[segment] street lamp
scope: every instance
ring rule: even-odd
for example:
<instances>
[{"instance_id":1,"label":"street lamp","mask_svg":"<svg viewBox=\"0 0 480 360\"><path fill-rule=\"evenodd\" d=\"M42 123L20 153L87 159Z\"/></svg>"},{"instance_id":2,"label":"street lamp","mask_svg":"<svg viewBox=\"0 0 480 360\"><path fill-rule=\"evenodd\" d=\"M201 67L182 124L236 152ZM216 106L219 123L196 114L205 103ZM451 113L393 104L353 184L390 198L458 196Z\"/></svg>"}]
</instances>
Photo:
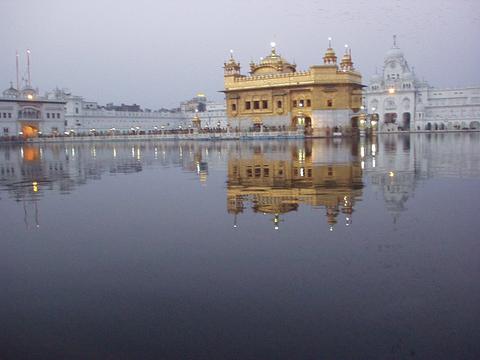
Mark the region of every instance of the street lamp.
<instances>
[{"instance_id":1,"label":"street lamp","mask_svg":"<svg viewBox=\"0 0 480 360\"><path fill-rule=\"evenodd\" d=\"M375 107L372 107L371 121L372 129L373 130L377 129L375 128L377 124L378 118L377 119L377 114L375 113L376 109Z\"/></svg>"}]
</instances>

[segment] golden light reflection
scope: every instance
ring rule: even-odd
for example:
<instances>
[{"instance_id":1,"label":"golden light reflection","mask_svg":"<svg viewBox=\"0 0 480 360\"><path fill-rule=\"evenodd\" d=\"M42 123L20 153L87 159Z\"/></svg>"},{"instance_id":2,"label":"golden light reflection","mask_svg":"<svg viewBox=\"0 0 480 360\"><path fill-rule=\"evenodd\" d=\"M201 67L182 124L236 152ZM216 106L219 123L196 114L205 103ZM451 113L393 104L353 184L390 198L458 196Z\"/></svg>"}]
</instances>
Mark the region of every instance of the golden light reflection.
<instances>
[{"instance_id":1,"label":"golden light reflection","mask_svg":"<svg viewBox=\"0 0 480 360\"><path fill-rule=\"evenodd\" d=\"M326 210L325 221L330 232L338 222L336 217L341 217L344 226L350 226L352 222L353 207L356 199L361 196L363 184L360 157L354 154L355 160L333 163L329 162L321 163L313 160L312 152L316 153L310 148L302 147L300 151L296 149L280 159L272 158L271 154L265 154L257 152L247 153L244 157L232 156L228 162L227 201L227 212L235 216L234 228L237 223L237 215L244 212L248 205L253 212L272 216L275 231L279 229L279 222L286 221L285 217L280 221L280 216L287 213L297 211L300 205L308 205L315 209L322 208Z\"/></svg>"}]
</instances>

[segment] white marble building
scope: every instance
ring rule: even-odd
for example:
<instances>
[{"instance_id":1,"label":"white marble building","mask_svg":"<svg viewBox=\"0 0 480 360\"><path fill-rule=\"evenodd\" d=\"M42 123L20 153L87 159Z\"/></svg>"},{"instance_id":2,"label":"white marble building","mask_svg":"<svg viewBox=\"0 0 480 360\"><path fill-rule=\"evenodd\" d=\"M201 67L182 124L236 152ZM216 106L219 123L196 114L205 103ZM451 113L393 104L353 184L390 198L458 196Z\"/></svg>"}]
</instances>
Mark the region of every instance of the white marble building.
<instances>
[{"instance_id":1,"label":"white marble building","mask_svg":"<svg viewBox=\"0 0 480 360\"><path fill-rule=\"evenodd\" d=\"M5 90L0 98L0 138L22 137L26 138L31 137L35 137L42 134L63 134L65 130L65 101L57 99L49 99L45 97L39 96L38 91L29 86L25 86L20 92L11 85L9 89Z\"/></svg>"},{"instance_id":2,"label":"white marble building","mask_svg":"<svg viewBox=\"0 0 480 360\"><path fill-rule=\"evenodd\" d=\"M398 46L395 37L392 48L386 54L382 73L373 75L368 86L364 91L364 103L368 114L377 114L379 122L378 130L382 132L397 131L453 130L470 129L480 129L480 86L469 87L454 89L440 89L429 86L427 82L419 80L413 69L408 63L402 51Z\"/></svg>"},{"instance_id":3,"label":"white marble building","mask_svg":"<svg viewBox=\"0 0 480 360\"><path fill-rule=\"evenodd\" d=\"M65 118L67 131L73 132L77 134L102 133L128 134L137 133L155 133L163 130L186 129L192 126L192 120L196 113L192 110L169 110L165 109L153 111L146 109L140 109L139 105L101 106L97 102L87 101L82 97L73 95L67 91L57 89L49 94L48 98L64 100L66 104ZM202 112L198 113L202 122L202 127L226 127L226 115L225 106L207 101Z\"/></svg>"}]
</instances>

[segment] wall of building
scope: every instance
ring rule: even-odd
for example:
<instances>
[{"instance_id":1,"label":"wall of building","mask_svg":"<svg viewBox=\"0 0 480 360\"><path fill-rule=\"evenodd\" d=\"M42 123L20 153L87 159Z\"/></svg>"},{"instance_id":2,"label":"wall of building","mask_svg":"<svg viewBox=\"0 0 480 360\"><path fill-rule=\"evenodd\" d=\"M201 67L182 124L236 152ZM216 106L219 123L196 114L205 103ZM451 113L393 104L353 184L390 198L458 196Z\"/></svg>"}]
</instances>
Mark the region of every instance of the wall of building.
<instances>
[{"instance_id":1,"label":"wall of building","mask_svg":"<svg viewBox=\"0 0 480 360\"><path fill-rule=\"evenodd\" d=\"M378 130L386 132L403 130L407 131L480 129L480 86L454 89L440 89L429 86L427 82L420 81L408 63L402 51L395 45L386 53L382 73L374 75L364 93L366 111L370 114L378 114L379 123Z\"/></svg>"}]
</instances>

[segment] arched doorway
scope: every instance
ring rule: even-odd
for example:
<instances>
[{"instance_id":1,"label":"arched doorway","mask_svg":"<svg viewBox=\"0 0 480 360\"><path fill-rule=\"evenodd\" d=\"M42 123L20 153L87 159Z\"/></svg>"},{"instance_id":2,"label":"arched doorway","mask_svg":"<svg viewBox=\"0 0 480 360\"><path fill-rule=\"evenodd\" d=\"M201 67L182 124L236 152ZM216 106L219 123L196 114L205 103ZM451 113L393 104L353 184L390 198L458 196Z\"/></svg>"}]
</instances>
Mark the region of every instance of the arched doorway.
<instances>
[{"instance_id":1,"label":"arched doorway","mask_svg":"<svg viewBox=\"0 0 480 360\"><path fill-rule=\"evenodd\" d=\"M425 130L432 130L432 126L430 122L428 123L427 124L425 128Z\"/></svg>"},{"instance_id":2,"label":"arched doorway","mask_svg":"<svg viewBox=\"0 0 480 360\"><path fill-rule=\"evenodd\" d=\"M410 130L411 114L410 112L404 112L402 116L403 119L402 124L402 129L407 131Z\"/></svg>"},{"instance_id":3,"label":"arched doorway","mask_svg":"<svg viewBox=\"0 0 480 360\"><path fill-rule=\"evenodd\" d=\"M28 124L23 124L21 129L23 137L26 138L33 138L38 136L38 125Z\"/></svg>"},{"instance_id":4,"label":"arched doorway","mask_svg":"<svg viewBox=\"0 0 480 360\"><path fill-rule=\"evenodd\" d=\"M470 124L470 129L480 129L480 122L478 121L472 121Z\"/></svg>"},{"instance_id":5,"label":"arched doorway","mask_svg":"<svg viewBox=\"0 0 480 360\"><path fill-rule=\"evenodd\" d=\"M359 116L353 116L351 119L350 123L351 127L352 134L357 134L360 132L359 125L360 123Z\"/></svg>"},{"instance_id":6,"label":"arched doorway","mask_svg":"<svg viewBox=\"0 0 480 360\"><path fill-rule=\"evenodd\" d=\"M294 116L291 120L291 129L292 131L296 131L299 127L303 127L305 130L305 132L310 131L311 131L312 127L312 122L311 117L303 115L304 114L300 114L296 116Z\"/></svg>"},{"instance_id":7,"label":"arched doorway","mask_svg":"<svg viewBox=\"0 0 480 360\"><path fill-rule=\"evenodd\" d=\"M397 114L395 113L387 113L385 114L384 115L384 123L387 124L392 124L396 123L397 118Z\"/></svg>"},{"instance_id":8,"label":"arched doorway","mask_svg":"<svg viewBox=\"0 0 480 360\"><path fill-rule=\"evenodd\" d=\"M305 117L304 120L305 131L305 135L311 135L313 132L312 125L312 121L310 117Z\"/></svg>"},{"instance_id":9,"label":"arched doorway","mask_svg":"<svg viewBox=\"0 0 480 360\"><path fill-rule=\"evenodd\" d=\"M445 130L445 126L444 123L441 123L439 129L441 130Z\"/></svg>"},{"instance_id":10,"label":"arched doorway","mask_svg":"<svg viewBox=\"0 0 480 360\"><path fill-rule=\"evenodd\" d=\"M297 129L297 125L298 127L299 120L297 116L296 116L291 119L290 129L293 131L296 131Z\"/></svg>"}]
</instances>

